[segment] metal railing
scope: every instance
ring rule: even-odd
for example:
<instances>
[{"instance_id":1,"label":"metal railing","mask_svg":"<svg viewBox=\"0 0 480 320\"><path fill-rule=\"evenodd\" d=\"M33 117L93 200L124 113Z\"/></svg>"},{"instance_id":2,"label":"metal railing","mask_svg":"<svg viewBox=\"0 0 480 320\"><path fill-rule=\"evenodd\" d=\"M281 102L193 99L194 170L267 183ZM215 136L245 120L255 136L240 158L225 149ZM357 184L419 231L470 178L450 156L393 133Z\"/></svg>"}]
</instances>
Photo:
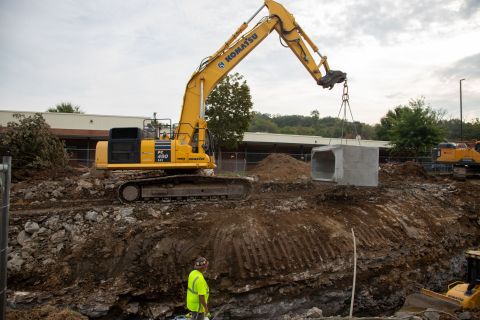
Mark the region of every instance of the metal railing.
<instances>
[{"instance_id":1,"label":"metal railing","mask_svg":"<svg viewBox=\"0 0 480 320\"><path fill-rule=\"evenodd\" d=\"M6 301L7 279L7 260L8 254L7 250L8 246L8 231L10 196L11 172L11 156L4 156L2 164L0 166L0 192L1 196L0 213L0 286L0 319L2 320L6 318Z\"/></svg>"}]
</instances>

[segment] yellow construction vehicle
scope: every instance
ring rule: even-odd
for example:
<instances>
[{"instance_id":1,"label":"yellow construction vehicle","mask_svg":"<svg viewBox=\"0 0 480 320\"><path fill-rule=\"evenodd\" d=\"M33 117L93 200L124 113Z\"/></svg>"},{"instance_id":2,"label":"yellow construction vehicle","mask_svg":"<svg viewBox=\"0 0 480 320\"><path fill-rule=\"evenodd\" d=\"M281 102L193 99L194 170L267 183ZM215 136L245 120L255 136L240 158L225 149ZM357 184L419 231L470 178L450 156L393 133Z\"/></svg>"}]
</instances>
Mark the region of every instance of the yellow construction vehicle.
<instances>
[{"instance_id":1,"label":"yellow construction vehicle","mask_svg":"<svg viewBox=\"0 0 480 320\"><path fill-rule=\"evenodd\" d=\"M408 296L403 307L399 313L408 312L418 312L429 308L449 312L462 309L474 309L480 307L480 250L467 250L465 254L467 261L467 282L457 281L449 285L446 293L439 293L426 289L422 289L420 293L413 294Z\"/></svg>"},{"instance_id":2,"label":"yellow construction vehicle","mask_svg":"<svg viewBox=\"0 0 480 320\"><path fill-rule=\"evenodd\" d=\"M165 200L177 199L210 198L220 197L237 199L246 197L249 191L249 183L241 179L210 177L201 177L192 173L201 169L214 169L215 165L213 136L208 131L205 119L205 101L218 82L241 61L275 29L280 36L280 42L290 48L318 84L325 88L330 88L346 79L346 73L331 70L327 62L327 57L321 54L316 46L286 9L280 4L272 0L265 0L263 5L248 21L243 23L218 51L203 60L188 82L185 91L179 124L173 125L170 119L147 119L143 128L111 128L108 141L97 142L96 153L96 168L107 170L161 170L167 173L183 173L179 175L159 178L139 179L125 183L119 190L120 200L127 202L157 198ZM244 32L252 20L264 7L268 8L269 14L258 22L251 30ZM312 56L311 50L319 56L319 64Z\"/></svg>"},{"instance_id":3,"label":"yellow construction vehicle","mask_svg":"<svg viewBox=\"0 0 480 320\"><path fill-rule=\"evenodd\" d=\"M477 141L474 146L470 147L463 143L454 143L450 142L440 143L434 152L435 162L441 164L449 164L453 165L453 174L455 178L465 179L467 176L480 174L480 141Z\"/></svg>"}]
</instances>

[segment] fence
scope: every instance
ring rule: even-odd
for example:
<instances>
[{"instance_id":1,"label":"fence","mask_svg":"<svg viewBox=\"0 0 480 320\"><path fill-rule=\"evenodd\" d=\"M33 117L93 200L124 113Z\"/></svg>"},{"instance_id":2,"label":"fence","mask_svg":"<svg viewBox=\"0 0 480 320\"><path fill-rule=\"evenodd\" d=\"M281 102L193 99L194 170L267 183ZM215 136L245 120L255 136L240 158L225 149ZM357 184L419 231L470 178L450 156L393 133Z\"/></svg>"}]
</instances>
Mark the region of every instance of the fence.
<instances>
[{"instance_id":1,"label":"fence","mask_svg":"<svg viewBox=\"0 0 480 320\"><path fill-rule=\"evenodd\" d=\"M80 148L68 147L65 149L68 155L70 164L80 164L89 167L94 164L95 160L95 153L96 149Z\"/></svg>"},{"instance_id":2,"label":"fence","mask_svg":"<svg viewBox=\"0 0 480 320\"><path fill-rule=\"evenodd\" d=\"M238 152L223 152L216 155L216 159L217 169L215 169L219 172L232 172L242 174L250 170L257 164L268 156L273 153L260 153ZM288 154L298 160L302 161L309 162L312 154Z\"/></svg>"},{"instance_id":3,"label":"fence","mask_svg":"<svg viewBox=\"0 0 480 320\"><path fill-rule=\"evenodd\" d=\"M272 153L237 152L223 152L216 155L217 172L229 172L243 174L247 172ZM453 165L442 164L434 163L431 157L403 157L379 156L379 163L385 163L413 161L420 163L424 168L427 171L433 174L449 174L453 172ZM69 155L69 160L71 164L76 165L80 164L89 167L93 165L95 161L95 149L66 148L66 150ZM289 155L296 159L301 161L310 162L311 158L311 153L294 153Z\"/></svg>"},{"instance_id":4,"label":"fence","mask_svg":"<svg viewBox=\"0 0 480 320\"><path fill-rule=\"evenodd\" d=\"M8 233L9 211L9 198L11 178L11 157L4 156L3 161L0 165L0 194L1 198L0 209L0 278L0 319L6 319L6 301L7 279L7 263Z\"/></svg>"}]
</instances>

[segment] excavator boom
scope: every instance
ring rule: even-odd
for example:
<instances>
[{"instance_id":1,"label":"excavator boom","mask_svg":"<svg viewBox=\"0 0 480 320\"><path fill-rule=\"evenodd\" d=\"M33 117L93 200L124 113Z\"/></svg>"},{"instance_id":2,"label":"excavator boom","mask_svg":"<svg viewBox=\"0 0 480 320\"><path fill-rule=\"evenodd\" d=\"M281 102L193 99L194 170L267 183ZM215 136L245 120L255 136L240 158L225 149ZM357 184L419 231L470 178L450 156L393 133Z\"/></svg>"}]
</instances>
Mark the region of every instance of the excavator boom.
<instances>
[{"instance_id":1,"label":"excavator boom","mask_svg":"<svg viewBox=\"0 0 480 320\"><path fill-rule=\"evenodd\" d=\"M280 4L272 0L265 0L264 5L246 22L242 23L236 31L215 54L205 59L197 70L193 74L186 87L178 132L182 134L182 138L188 142L189 136L193 136L193 127L189 124L198 123L200 127L204 124L205 108L205 102L210 93L221 80L239 63L247 56L265 39L275 30L279 35L281 40L294 54L318 84L325 88L331 88L337 83L343 82L346 78L346 73L331 70L327 61L327 57L322 55L314 43L297 23L293 15ZM264 7L268 7L269 15L263 18L250 30L243 33L253 19ZM320 57L318 64L312 56L312 51Z\"/></svg>"}]
</instances>

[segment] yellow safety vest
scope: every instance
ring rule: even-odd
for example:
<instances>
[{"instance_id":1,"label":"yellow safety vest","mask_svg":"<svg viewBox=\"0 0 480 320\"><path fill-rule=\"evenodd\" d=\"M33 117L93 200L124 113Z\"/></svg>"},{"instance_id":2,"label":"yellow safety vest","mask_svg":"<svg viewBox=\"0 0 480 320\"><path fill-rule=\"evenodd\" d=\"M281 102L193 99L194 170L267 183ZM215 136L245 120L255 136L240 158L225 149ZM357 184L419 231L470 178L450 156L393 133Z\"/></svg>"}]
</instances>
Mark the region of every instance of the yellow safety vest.
<instances>
[{"instance_id":1,"label":"yellow safety vest","mask_svg":"<svg viewBox=\"0 0 480 320\"><path fill-rule=\"evenodd\" d=\"M194 270L190 272L188 279L188 284L186 304L188 310L199 313L204 313L205 311L204 307L200 304L199 295L204 295L207 303L208 303L209 293L209 288L206 282L202 273L198 270Z\"/></svg>"}]
</instances>

